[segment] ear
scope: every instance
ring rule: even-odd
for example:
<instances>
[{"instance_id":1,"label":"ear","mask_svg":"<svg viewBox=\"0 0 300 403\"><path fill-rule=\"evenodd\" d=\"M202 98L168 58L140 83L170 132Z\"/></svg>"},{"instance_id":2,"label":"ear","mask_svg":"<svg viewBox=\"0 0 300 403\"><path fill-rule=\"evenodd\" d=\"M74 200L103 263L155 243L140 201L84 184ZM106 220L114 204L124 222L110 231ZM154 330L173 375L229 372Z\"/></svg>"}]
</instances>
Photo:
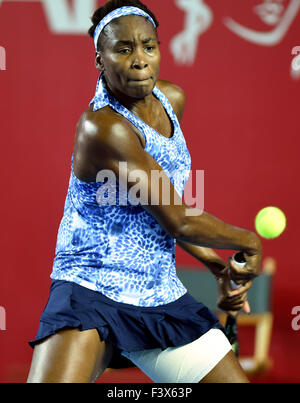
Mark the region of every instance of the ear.
<instances>
[{"instance_id":1,"label":"ear","mask_svg":"<svg viewBox=\"0 0 300 403\"><path fill-rule=\"evenodd\" d=\"M103 71L104 71L104 66L101 54L98 50L95 55L95 65L98 70Z\"/></svg>"}]
</instances>

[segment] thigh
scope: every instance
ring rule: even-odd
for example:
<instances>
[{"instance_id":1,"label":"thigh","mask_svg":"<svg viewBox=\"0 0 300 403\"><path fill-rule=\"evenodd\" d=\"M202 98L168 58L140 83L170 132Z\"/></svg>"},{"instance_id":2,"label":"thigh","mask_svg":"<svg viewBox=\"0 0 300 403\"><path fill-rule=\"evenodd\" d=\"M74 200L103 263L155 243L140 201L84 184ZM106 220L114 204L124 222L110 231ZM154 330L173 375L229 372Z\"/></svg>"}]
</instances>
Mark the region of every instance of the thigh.
<instances>
[{"instance_id":1,"label":"thigh","mask_svg":"<svg viewBox=\"0 0 300 403\"><path fill-rule=\"evenodd\" d=\"M203 383L250 383L245 373L240 364L233 351L230 351L200 382Z\"/></svg>"},{"instance_id":2,"label":"thigh","mask_svg":"<svg viewBox=\"0 0 300 403\"><path fill-rule=\"evenodd\" d=\"M106 368L112 356L112 347L101 340L97 330L93 329L82 331L78 329L64 329L49 337L35 346L33 354L31 366L27 382L30 383L44 382L63 383L85 383L94 381Z\"/></svg>"},{"instance_id":3,"label":"thigh","mask_svg":"<svg viewBox=\"0 0 300 403\"><path fill-rule=\"evenodd\" d=\"M218 329L212 329L206 333L195 341L179 347L172 347L165 350L158 349L138 351L129 353L123 351L123 354L132 361L155 382L162 383L197 383L206 377L224 358L228 352L232 351L230 343L222 331Z\"/></svg>"}]
</instances>

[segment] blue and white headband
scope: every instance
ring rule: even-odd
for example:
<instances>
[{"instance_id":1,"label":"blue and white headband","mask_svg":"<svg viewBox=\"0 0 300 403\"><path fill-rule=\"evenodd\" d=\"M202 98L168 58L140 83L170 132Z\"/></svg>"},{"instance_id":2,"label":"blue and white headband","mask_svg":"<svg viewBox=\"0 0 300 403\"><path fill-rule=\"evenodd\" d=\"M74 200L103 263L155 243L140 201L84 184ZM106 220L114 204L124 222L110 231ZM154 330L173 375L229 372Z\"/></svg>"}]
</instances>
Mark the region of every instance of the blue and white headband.
<instances>
[{"instance_id":1,"label":"blue and white headband","mask_svg":"<svg viewBox=\"0 0 300 403\"><path fill-rule=\"evenodd\" d=\"M102 31L106 25L107 25L113 20L120 17L130 15L135 15L142 16L148 19L153 25L156 29L156 25L154 21L150 16L150 15L145 12L139 8L130 6L125 6L112 11L112 12L107 15L100 21L95 30L94 35L94 42L96 50L97 50L97 46L99 37Z\"/></svg>"}]
</instances>

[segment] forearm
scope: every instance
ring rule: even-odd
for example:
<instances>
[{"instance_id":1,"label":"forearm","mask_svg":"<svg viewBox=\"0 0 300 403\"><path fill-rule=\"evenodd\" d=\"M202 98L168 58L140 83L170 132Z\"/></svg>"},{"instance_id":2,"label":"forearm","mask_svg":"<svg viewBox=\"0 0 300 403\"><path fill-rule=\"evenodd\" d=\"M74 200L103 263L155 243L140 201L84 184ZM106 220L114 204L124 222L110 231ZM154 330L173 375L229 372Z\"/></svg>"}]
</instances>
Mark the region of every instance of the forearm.
<instances>
[{"instance_id":1,"label":"forearm","mask_svg":"<svg viewBox=\"0 0 300 403\"><path fill-rule=\"evenodd\" d=\"M184 242L178 241L177 239L176 244L199 261L207 268L215 274L218 271L222 271L226 267L226 263L213 249L205 247L198 246Z\"/></svg>"},{"instance_id":2,"label":"forearm","mask_svg":"<svg viewBox=\"0 0 300 403\"><path fill-rule=\"evenodd\" d=\"M237 250L245 252L250 255L257 254L261 248L261 244L259 239L255 233L227 223L204 211L200 216L185 216L183 224L180 233L176 238L176 242L185 242L191 244L208 248Z\"/></svg>"}]
</instances>

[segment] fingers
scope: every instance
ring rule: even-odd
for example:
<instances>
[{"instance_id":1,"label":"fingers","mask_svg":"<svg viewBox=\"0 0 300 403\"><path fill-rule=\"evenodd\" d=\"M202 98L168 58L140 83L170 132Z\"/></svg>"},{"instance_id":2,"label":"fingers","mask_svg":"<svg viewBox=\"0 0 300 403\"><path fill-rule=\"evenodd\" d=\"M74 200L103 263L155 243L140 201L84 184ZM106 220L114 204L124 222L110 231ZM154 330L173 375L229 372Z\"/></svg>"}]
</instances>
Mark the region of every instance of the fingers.
<instances>
[{"instance_id":1,"label":"fingers","mask_svg":"<svg viewBox=\"0 0 300 403\"><path fill-rule=\"evenodd\" d=\"M245 313L249 314L251 311L250 306L248 300L244 303L243 309Z\"/></svg>"},{"instance_id":2,"label":"fingers","mask_svg":"<svg viewBox=\"0 0 300 403\"><path fill-rule=\"evenodd\" d=\"M226 313L233 317L237 317L240 311L241 310L226 310ZM247 301L244 303L243 310L246 314L250 314L251 312L250 307L248 301Z\"/></svg>"},{"instance_id":3,"label":"fingers","mask_svg":"<svg viewBox=\"0 0 300 403\"><path fill-rule=\"evenodd\" d=\"M247 265L243 268L241 268L236 265L231 257L228 258L229 264L229 271L231 280L237 285L244 284L246 280L247 282L254 279L257 275L251 272L247 271Z\"/></svg>"},{"instance_id":4,"label":"fingers","mask_svg":"<svg viewBox=\"0 0 300 403\"><path fill-rule=\"evenodd\" d=\"M230 297L226 298L219 302L218 307L223 310L228 311L239 311L243 309L245 313L250 313L250 308L249 304L247 300L247 295L245 292L245 294L231 298Z\"/></svg>"},{"instance_id":5,"label":"fingers","mask_svg":"<svg viewBox=\"0 0 300 403\"><path fill-rule=\"evenodd\" d=\"M230 297L230 304L232 304L232 306L237 306L244 310L245 313L250 313L250 307L249 303L247 299L248 298L247 289L250 287L246 286L248 287L243 287L243 288L245 291L236 290L230 293L228 297L229 299Z\"/></svg>"},{"instance_id":6,"label":"fingers","mask_svg":"<svg viewBox=\"0 0 300 403\"><path fill-rule=\"evenodd\" d=\"M243 294L248 291L251 287L253 283L253 281L249 281L244 284L245 285L241 284L239 288L231 291L229 291L229 296L232 297L237 296Z\"/></svg>"},{"instance_id":7,"label":"fingers","mask_svg":"<svg viewBox=\"0 0 300 403\"><path fill-rule=\"evenodd\" d=\"M224 311L232 316L237 316L242 309L244 313L249 314L250 312L250 306L248 300L248 291L253 284L253 280L250 280L247 272L245 277L245 273L243 273L243 278L239 281L239 285L240 286L236 289L232 287L232 273L229 265L227 269L222 278L219 279L219 289L220 295L218 307ZM238 271L242 270L237 267L233 269ZM254 278L251 275L250 278ZM237 281L234 279L235 283Z\"/></svg>"},{"instance_id":8,"label":"fingers","mask_svg":"<svg viewBox=\"0 0 300 403\"><path fill-rule=\"evenodd\" d=\"M246 266L242 267L237 266L232 258L233 257L228 257L229 266L235 280L243 279L247 279L248 280L253 279L258 276L258 274L256 258L249 256L248 255Z\"/></svg>"},{"instance_id":9,"label":"fingers","mask_svg":"<svg viewBox=\"0 0 300 403\"><path fill-rule=\"evenodd\" d=\"M223 296L223 298L220 302L218 306L223 310L228 311L226 312L233 311L238 313L241 309L242 310L247 314L251 313L250 312L250 306L248 300L248 296L247 291L250 287L250 284L246 284L245 286L241 286L240 289L228 292L227 296Z\"/></svg>"}]
</instances>

